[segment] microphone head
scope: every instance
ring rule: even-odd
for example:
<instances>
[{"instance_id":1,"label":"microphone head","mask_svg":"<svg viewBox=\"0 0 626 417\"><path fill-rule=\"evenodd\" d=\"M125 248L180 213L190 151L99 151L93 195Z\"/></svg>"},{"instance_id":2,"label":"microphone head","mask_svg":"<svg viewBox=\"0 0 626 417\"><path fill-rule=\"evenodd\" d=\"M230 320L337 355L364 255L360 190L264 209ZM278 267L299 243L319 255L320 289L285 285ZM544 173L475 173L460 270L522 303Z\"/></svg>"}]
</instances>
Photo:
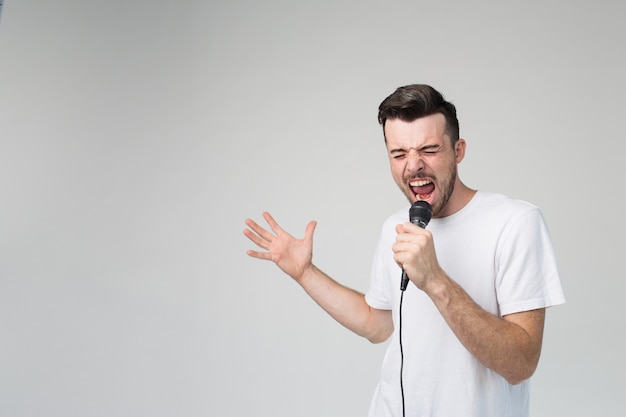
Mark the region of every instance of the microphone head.
<instances>
[{"instance_id":1,"label":"microphone head","mask_svg":"<svg viewBox=\"0 0 626 417\"><path fill-rule=\"evenodd\" d=\"M413 203L409 211L410 222L419 226L424 229L432 218L432 207L428 202L419 200Z\"/></svg>"}]
</instances>

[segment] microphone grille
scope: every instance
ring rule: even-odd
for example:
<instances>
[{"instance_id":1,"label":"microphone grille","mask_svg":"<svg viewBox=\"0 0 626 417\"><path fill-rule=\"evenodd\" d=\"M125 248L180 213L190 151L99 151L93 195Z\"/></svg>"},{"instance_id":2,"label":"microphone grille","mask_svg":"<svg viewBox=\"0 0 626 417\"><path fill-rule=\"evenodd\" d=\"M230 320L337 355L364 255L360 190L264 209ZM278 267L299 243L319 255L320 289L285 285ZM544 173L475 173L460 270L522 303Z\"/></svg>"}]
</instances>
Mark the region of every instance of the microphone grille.
<instances>
[{"instance_id":1,"label":"microphone grille","mask_svg":"<svg viewBox=\"0 0 626 417\"><path fill-rule=\"evenodd\" d=\"M432 207L428 202L419 200L413 203L409 211L410 222L420 225L421 227L425 227L428 224L432 217Z\"/></svg>"}]
</instances>

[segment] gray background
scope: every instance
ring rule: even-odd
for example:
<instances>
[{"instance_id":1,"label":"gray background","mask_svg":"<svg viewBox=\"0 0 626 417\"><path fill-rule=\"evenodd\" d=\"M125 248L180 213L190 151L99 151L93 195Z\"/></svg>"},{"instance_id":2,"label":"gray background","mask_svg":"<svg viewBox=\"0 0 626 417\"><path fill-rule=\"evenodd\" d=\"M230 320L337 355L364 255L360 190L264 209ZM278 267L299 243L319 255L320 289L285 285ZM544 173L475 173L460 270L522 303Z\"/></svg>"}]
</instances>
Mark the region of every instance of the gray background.
<instances>
[{"instance_id":1,"label":"gray background","mask_svg":"<svg viewBox=\"0 0 626 417\"><path fill-rule=\"evenodd\" d=\"M300 237L308 220L317 219L315 262L347 286L367 290L371 257L383 219L407 204L391 180L376 112L379 102L401 84L430 83L456 104L468 150L459 172L469 186L531 201L542 208L554 238L568 304L549 310L542 358L533 382L532 416L621 416L625 414L623 294L622 164L624 157L623 121L626 63L624 51L626 3L618 1L441 2L403 1L176 1L17 0L5 2L0 27L0 416L364 416L376 383L385 345L372 345L333 322L299 288L272 265L245 256L244 219L270 210L285 228Z\"/></svg>"}]
</instances>

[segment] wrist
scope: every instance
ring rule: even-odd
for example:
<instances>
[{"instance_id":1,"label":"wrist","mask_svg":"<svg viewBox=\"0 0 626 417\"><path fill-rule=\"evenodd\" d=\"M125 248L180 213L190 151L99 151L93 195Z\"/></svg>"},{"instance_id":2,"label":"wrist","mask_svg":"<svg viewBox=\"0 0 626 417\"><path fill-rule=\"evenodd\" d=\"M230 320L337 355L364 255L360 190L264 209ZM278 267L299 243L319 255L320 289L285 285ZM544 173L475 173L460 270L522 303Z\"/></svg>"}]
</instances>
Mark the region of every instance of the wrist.
<instances>
[{"instance_id":1,"label":"wrist","mask_svg":"<svg viewBox=\"0 0 626 417\"><path fill-rule=\"evenodd\" d=\"M452 291L452 281L443 270L440 269L438 272L429 279L428 284L424 291L436 304L445 303L450 299Z\"/></svg>"},{"instance_id":2,"label":"wrist","mask_svg":"<svg viewBox=\"0 0 626 417\"><path fill-rule=\"evenodd\" d=\"M299 277L294 277L294 278L299 284L303 286L306 282L311 280L316 274L317 268L314 264L311 263L304 267Z\"/></svg>"}]
</instances>

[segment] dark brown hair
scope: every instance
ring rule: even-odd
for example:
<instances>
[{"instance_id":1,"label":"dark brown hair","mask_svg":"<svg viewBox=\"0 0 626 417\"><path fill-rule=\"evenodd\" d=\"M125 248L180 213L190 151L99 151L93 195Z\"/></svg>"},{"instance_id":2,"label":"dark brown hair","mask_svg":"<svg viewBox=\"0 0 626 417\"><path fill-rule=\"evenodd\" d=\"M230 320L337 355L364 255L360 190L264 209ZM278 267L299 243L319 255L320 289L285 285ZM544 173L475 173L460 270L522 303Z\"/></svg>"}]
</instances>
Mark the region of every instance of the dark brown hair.
<instances>
[{"instance_id":1,"label":"dark brown hair","mask_svg":"<svg viewBox=\"0 0 626 417\"><path fill-rule=\"evenodd\" d=\"M382 102L379 107L378 120L384 129L386 121L390 119L399 119L403 121L410 122L422 117L438 113L443 114L446 120L446 132L449 136L453 146L459 138L459 123L457 118L455 106L451 103L446 101L440 92L428 85L418 84L404 86L399 88Z\"/></svg>"}]
</instances>

